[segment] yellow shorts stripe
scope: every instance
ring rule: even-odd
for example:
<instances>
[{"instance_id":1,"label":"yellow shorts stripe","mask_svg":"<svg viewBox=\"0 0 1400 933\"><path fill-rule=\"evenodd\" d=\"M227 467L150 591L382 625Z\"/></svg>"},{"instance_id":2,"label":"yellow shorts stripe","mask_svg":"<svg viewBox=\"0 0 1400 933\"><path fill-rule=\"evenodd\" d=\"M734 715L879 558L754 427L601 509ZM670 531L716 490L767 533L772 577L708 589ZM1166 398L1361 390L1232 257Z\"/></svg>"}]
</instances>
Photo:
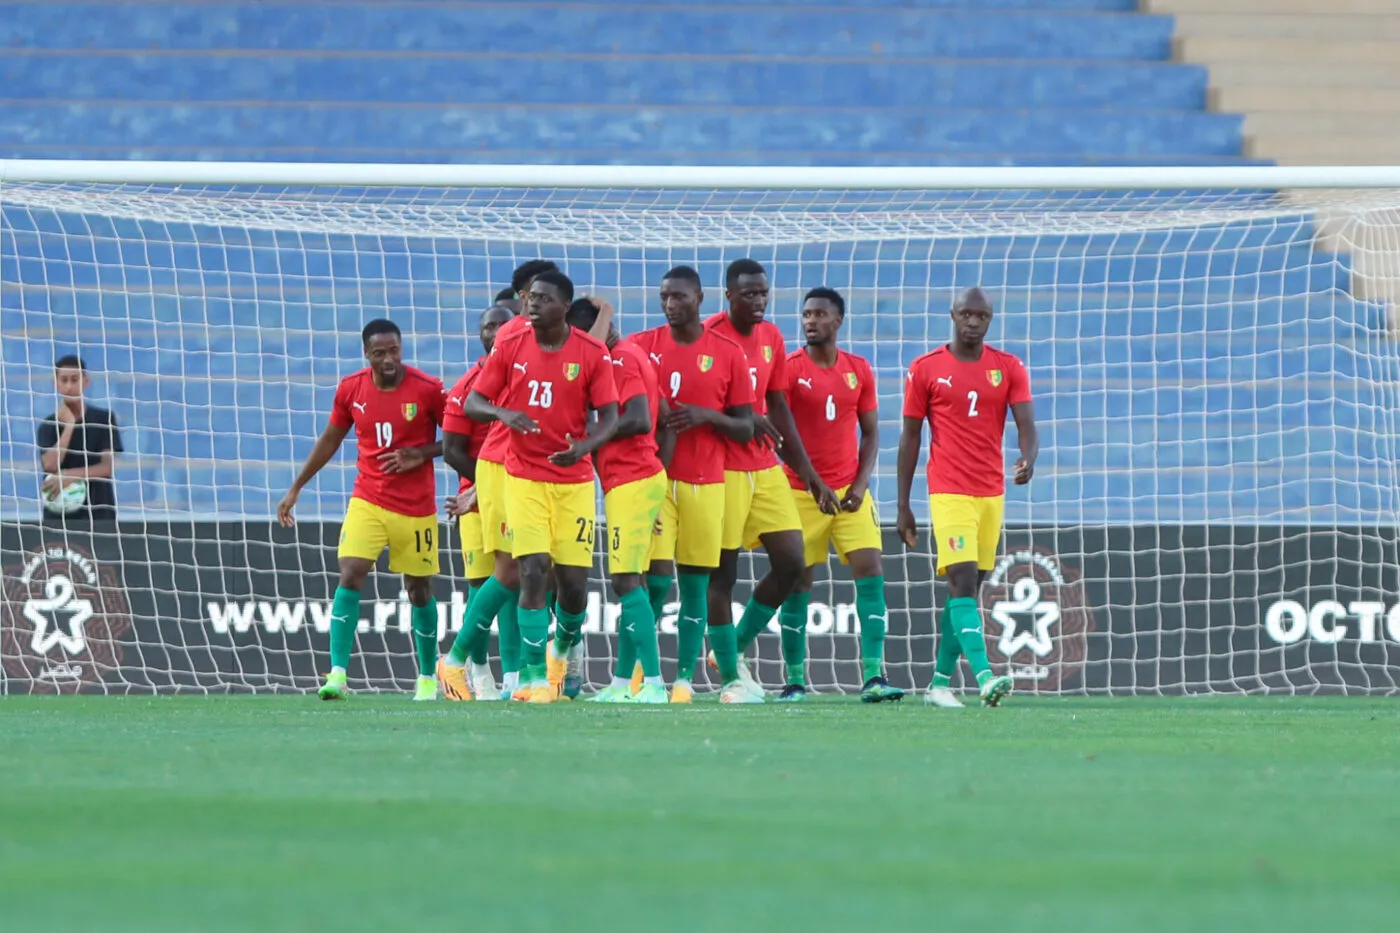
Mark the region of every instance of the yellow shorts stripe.
<instances>
[{"instance_id":1,"label":"yellow shorts stripe","mask_svg":"<svg viewBox=\"0 0 1400 933\"><path fill-rule=\"evenodd\" d=\"M830 547L834 545L841 563L848 563L848 554L864 549L882 550L881 529L872 496L867 492L859 509L853 512L840 511L835 515L827 515L820 510L814 498L805 490L790 490L802 524L806 565L813 566L823 563L827 560ZM838 501L844 498L850 487L834 490Z\"/></svg>"},{"instance_id":2,"label":"yellow shorts stripe","mask_svg":"<svg viewBox=\"0 0 1400 933\"><path fill-rule=\"evenodd\" d=\"M937 573L942 574L948 566L975 561L980 570L990 570L995 567L1002 526L1004 496L978 497L950 494L932 494L930 498L930 512L933 542L937 557Z\"/></svg>"},{"instance_id":3,"label":"yellow shorts stripe","mask_svg":"<svg viewBox=\"0 0 1400 933\"><path fill-rule=\"evenodd\" d=\"M389 548L389 570L393 573L429 578L439 572L439 527L436 515L420 516L405 516L352 496L343 522L339 542L338 557L376 561L385 548Z\"/></svg>"}]
</instances>

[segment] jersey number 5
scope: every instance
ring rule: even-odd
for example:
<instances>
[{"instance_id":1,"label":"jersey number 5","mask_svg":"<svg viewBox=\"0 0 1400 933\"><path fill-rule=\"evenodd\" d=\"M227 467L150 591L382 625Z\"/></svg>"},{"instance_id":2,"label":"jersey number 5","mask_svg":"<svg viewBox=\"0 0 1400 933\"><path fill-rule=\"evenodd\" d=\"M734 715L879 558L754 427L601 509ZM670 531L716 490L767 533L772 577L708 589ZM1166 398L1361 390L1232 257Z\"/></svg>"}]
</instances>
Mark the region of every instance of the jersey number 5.
<instances>
[{"instance_id":1,"label":"jersey number 5","mask_svg":"<svg viewBox=\"0 0 1400 933\"><path fill-rule=\"evenodd\" d=\"M552 406L552 382L548 381L530 380L528 384L530 395L528 404L533 407L548 408Z\"/></svg>"}]
</instances>

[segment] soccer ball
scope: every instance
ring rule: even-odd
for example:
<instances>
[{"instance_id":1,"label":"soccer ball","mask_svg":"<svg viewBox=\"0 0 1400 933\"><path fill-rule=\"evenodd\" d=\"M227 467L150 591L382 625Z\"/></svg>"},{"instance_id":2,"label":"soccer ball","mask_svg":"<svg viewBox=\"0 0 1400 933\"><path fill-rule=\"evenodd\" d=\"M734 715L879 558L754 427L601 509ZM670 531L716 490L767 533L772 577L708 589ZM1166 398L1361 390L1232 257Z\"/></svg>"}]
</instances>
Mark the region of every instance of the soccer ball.
<instances>
[{"instance_id":1,"label":"soccer ball","mask_svg":"<svg viewBox=\"0 0 1400 933\"><path fill-rule=\"evenodd\" d=\"M63 515L72 513L82 507L86 501L87 493L86 481L80 480L71 480L61 487L57 493L45 492L43 496L45 508L51 513Z\"/></svg>"}]
</instances>

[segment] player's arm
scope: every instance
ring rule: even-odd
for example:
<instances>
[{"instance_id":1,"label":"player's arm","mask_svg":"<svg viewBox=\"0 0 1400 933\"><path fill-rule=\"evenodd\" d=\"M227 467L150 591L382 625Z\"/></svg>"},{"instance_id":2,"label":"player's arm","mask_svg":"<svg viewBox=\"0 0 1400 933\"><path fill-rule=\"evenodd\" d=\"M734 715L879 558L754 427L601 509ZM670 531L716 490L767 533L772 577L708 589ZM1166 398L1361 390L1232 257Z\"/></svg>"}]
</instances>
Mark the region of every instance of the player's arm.
<instances>
[{"instance_id":1,"label":"player's arm","mask_svg":"<svg viewBox=\"0 0 1400 933\"><path fill-rule=\"evenodd\" d=\"M589 430L585 438L576 439L566 435L570 447L550 455L548 459L553 464L566 467L571 466L590 456L605 444L614 439L618 420L618 407L616 402L608 402L595 409L597 419L589 422Z\"/></svg>"},{"instance_id":2,"label":"player's arm","mask_svg":"<svg viewBox=\"0 0 1400 933\"><path fill-rule=\"evenodd\" d=\"M499 421L514 430L524 433L539 433L539 429L534 420L522 412L498 406L493 403L477 389L472 389L462 407L464 414L476 421L484 423Z\"/></svg>"},{"instance_id":3,"label":"player's arm","mask_svg":"<svg viewBox=\"0 0 1400 933\"><path fill-rule=\"evenodd\" d=\"M663 395L659 400L657 420L655 428L658 447L658 457L663 465L668 468L674 453L677 434L667 424L671 409L668 401Z\"/></svg>"},{"instance_id":4,"label":"player's arm","mask_svg":"<svg viewBox=\"0 0 1400 933\"><path fill-rule=\"evenodd\" d=\"M348 433L350 425L337 423L333 419L327 425L311 450L301 470L289 490L279 504L277 511L279 523L285 527L292 527L295 523L292 512L302 489L333 457Z\"/></svg>"},{"instance_id":5,"label":"player's arm","mask_svg":"<svg viewBox=\"0 0 1400 933\"><path fill-rule=\"evenodd\" d=\"M598 314L593 325L588 332L588 335L601 342L606 344L615 312L612 304L605 299L595 296L590 296L586 299L598 309Z\"/></svg>"},{"instance_id":6,"label":"player's arm","mask_svg":"<svg viewBox=\"0 0 1400 933\"><path fill-rule=\"evenodd\" d=\"M37 433L37 445L41 450L41 465L45 473L57 475L60 471L60 465L66 454L76 427L76 420L65 403L61 403L53 423L47 420L41 424Z\"/></svg>"},{"instance_id":7,"label":"player's arm","mask_svg":"<svg viewBox=\"0 0 1400 933\"><path fill-rule=\"evenodd\" d=\"M913 548L916 543L916 525L911 506L911 494L914 474L917 468L919 452L922 440L923 417L916 417L905 414L903 421L897 456L897 530L907 547Z\"/></svg>"},{"instance_id":8,"label":"player's arm","mask_svg":"<svg viewBox=\"0 0 1400 933\"><path fill-rule=\"evenodd\" d=\"M871 477L878 461L879 445L878 410L872 409L858 413L858 422L860 435L857 472L841 505L843 510L853 512L859 509L868 490Z\"/></svg>"},{"instance_id":9,"label":"player's arm","mask_svg":"<svg viewBox=\"0 0 1400 933\"><path fill-rule=\"evenodd\" d=\"M708 424L721 434L737 443L747 443L754 438L753 404L731 405L722 410L693 405L678 405L672 408L666 424L673 431L680 432Z\"/></svg>"},{"instance_id":10,"label":"player's arm","mask_svg":"<svg viewBox=\"0 0 1400 933\"><path fill-rule=\"evenodd\" d=\"M613 435L613 439L642 435L653 429L650 416L648 396L644 393L628 398L621 407Z\"/></svg>"},{"instance_id":11,"label":"player's arm","mask_svg":"<svg viewBox=\"0 0 1400 933\"><path fill-rule=\"evenodd\" d=\"M444 462L460 476L475 482L476 459L470 456L470 436L455 432L444 431L442 442L442 455Z\"/></svg>"},{"instance_id":12,"label":"player's arm","mask_svg":"<svg viewBox=\"0 0 1400 933\"><path fill-rule=\"evenodd\" d=\"M809 492L817 502L821 511L827 514L835 514L839 509L839 504L833 492L819 476L812 465L796 426L788 404L785 390L769 389L765 395L768 405L768 420L779 435L776 447L779 456L805 483Z\"/></svg>"},{"instance_id":13,"label":"player's arm","mask_svg":"<svg viewBox=\"0 0 1400 933\"><path fill-rule=\"evenodd\" d=\"M1015 464L1014 483L1021 486L1027 484L1033 476L1035 462L1038 456L1039 449L1038 430L1035 422L1033 401L1025 401L1011 405L1011 411L1017 428L1020 457Z\"/></svg>"}]
</instances>

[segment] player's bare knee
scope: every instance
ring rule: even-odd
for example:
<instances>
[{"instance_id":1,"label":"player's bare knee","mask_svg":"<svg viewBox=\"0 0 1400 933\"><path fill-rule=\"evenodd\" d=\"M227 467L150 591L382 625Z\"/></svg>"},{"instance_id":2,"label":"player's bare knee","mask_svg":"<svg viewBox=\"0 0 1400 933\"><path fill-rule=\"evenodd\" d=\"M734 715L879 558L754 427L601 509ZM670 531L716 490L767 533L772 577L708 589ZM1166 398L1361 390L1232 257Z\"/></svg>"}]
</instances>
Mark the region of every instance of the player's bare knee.
<instances>
[{"instance_id":1,"label":"player's bare knee","mask_svg":"<svg viewBox=\"0 0 1400 933\"><path fill-rule=\"evenodd\" d=\"M405 589L410 604L415 607L421 607L426 606L432 597L431 578L406 576L404 580Z\"/></svg>"},{"instance_id":2,"label":"player's bare knee","mask_svg":"<svg viewBox=\"0 0 1400 933\"><path fill-rule=\"evenodd\" d=\"M548 572L548 558L544 555L529 555L518 559L517 563L520 593L520 604L523 609L545 609Z\"/></svg>"},{"instance_id":3,"label":"player's bare knee","mask_svg":"<svg viewBox=\"0 0 1400 933\"><path fill-rule=\"evenodd\" d=\"M709 580L709 590L713 594L728 598L732 591L737 580L738 551L723 551L721 555L719 566L711 570Z\"/></svg>"},{"instance_id":4,"label":"player's bare knee","mask_svg":"<svg viewBox=\"0 0 1400 933\"><path fill-rule=\"evenodd\" d=\"M793 586L791 592L794 594L802 594L810 592L813 586L814 580L813 568L807 567L802 572Z\"/></svg>"},{"instance_id":5,"label":"player's bare knee","mask_svg":"<svg viewBox=\"0 0 1400 933\"><path fill-rule=\"evenodd\" d=\"M851 552L847 556L851 570L852 578L856 580L883 575L883 565L880 552L873 549L863 549Z\"/></svg>"},{"instance_id":6,"label":"player's bare knee","mask_svg":"<svg viewBox=\"0 0 1400 933\"><path fill-rule=\"evenodd\" d=\"M959 564L947 568L946 572L947 576L949 594L951 598L962 598L975 597L978 589L979 575L975 564Z\"/></svg>"},{"instance_id":7,"label":"player's bare knee","mask_svg":"<svg viewBox=\"0 0 1400 933\"><path fill-rule=\"evenodd\" d=\"M555 596L559 606L564 611L575 614L584 612L587 607L587 580L588 568L555 565L553 575Z\"/></svg>"},{"instance_id":8,"label":"player's bare knee","mask_svg":"<svg viewBox=\"0 0 1400 933\"><path fill-rule=\"evenodd\" d=\"M619 599L629 593L642 588L644 580L641 574L627 574L615 574L612 579L612 588L614 593Z\"/></svg>"},{"instance_id":9,"label":"player's bare knee","mask_svg":"<svg viewBox=\"0 0 1400 933\"><path fill-rule=\"evenodd\" d=\"M769 557L770 573L785 583L789 589L794 587L806 569L805 558L801 534L796 532L784 532L775 535L767 536L763 543Z\"/></svg>"},{"instance_id":10,"label":"player's bare knee","mask_svg":"<svg viewBox=\"0 0 1400 933\"><path fill-rule=\"evenodd\" d=\"M498 582L511 589L520 589L519 563L512 557L497 551L495 567L492 574Z\"/></svg>"},{"instance_id":11,"label":"player's bare knee","mask_svg":"<svg viewBox=\"0 0 1400 933\"><path fill-rule=\"evenodd\" d=\"M345 559L340 562L339 586L348 590L358 591L362 590L372 565L370 562L358 559Z\"/></svg>"}]
</instances>

